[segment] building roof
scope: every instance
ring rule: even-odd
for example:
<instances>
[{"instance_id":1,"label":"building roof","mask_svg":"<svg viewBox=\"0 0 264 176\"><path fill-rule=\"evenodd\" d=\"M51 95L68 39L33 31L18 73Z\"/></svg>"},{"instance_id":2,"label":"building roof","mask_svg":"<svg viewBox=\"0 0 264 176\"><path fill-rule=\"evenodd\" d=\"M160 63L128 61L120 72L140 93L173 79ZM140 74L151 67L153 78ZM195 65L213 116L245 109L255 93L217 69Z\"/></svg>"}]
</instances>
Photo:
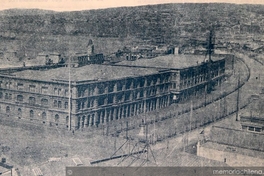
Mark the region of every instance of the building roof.
<instances>
[{"instance_id":1,"label":"building roof","mask_svg":"<svg viewBox=\"0 0 264 176\"><path fill-rule=\"evenodd\" d=\"M263 126L263 124L256 123L250 122L241 122L241 125L255 127L262 128Z\"/></svg>"},{"instance_id":2,"label":"building roof","mask_svg":"<svg viewBox=\"0 0 264 176\"><path fill-rule=\"evenodd\" d=\"M216 166L219 167L223 167L227 166L227 164L223 162L213 160L202 157L196 155L190 154L186 152L185 153L176 151L169 155L168 155L165 160L161 163L159 163L160 166L164 166L183 167L212 167ZM159 159L159 156L157 156L157 159ZM161 161L163 160L161 159L160 159Z\"/></svg>"},{"instance_id":3,"label":"building roof","mask_svg":"<svg viewBox=\"0 0 264 176\"><path fill-rule=\"evenodd\" d=\"M148 74L152 74L158 72L158 70L156 69L135 68L135 67L114 66L108 65L101 65L93 64L91 65L87 65L82 67L72 68L71 69L71 80L74 81L83 81L104 80L108 80L117 79L125 77L134 77ZM69 78L69 68L65 67L60 67L60 68L45 70L26 70L13 73L12 75L16 77L21 78L36 80L49 81L67 81Z\"/></svg>"},{"instance_id":4,"label":"building roof","mask_svg":"<svg viewBox=\"0 0 264 176\"><path fill-rule=\"evenodd\" d=\"M235 147L239 147L247 149L255 150L264 152L264 134L260 133L254 133L242 130L238 130L221 127L219 127L213 126L210 132L210 140L212 141L220 144L231 145Z\"/></svg>"},{"instance_id":5,"label":"building roof","mask_svg":"<svg viewBox=\"0 0 264 176\"><path fill-rule=\"evenodd\" d=\"M197 63L200 64L205 61L209 57L205 58L205 56L199 55L164 55L166 56L161 56L150 59L141 59L133 61L123 61L117 64L120 65L140 66L149 67L160 68L164 68L179 69L186 68L197 65ZM212 57L212 59L213 61L222 59L222 57Z\"/></svg>"},{"instance_id":6,"label":"building roof","mask_svg":"<svg viewBox=\"0 0 264 176\"><path fill-rule=\"evenodd\" d=\"M230 145L220 144L216 142L213 142L209 141L201 145L204 146L202 147L213 149L220 151L235 153L236 153L249 156L254 157L260 158L264 159L264 152L259 151L255 150L252 150L244 148L231 146Z\"/></svg>"}]
</instances>

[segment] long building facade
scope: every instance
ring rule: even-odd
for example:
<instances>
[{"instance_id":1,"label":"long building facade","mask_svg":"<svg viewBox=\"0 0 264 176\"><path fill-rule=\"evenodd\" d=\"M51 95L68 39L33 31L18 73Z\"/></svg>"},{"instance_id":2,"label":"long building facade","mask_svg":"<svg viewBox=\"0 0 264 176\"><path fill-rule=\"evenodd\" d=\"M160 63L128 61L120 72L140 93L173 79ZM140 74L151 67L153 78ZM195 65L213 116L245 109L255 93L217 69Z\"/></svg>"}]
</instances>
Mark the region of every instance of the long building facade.
<instances>
[{"instance_id":1,"label":"long building facade","mask_svg":"<svg viewBox=\"0 0 264 176\"><path fill-rule=\"evenodd\" d=\"M145 60L149 62L149 66L139 63L133 63L137 61L124 62L118 65L111 65L93 64L75 68L65 67L37 70L26 70L4 73L0 74L0 101L1 113L12 118L23 119L42 124L52 126L57 126L63 128L70 128L74 130L96 126L115 120L126 118L132 118L138 114L147 112L166 107L174 103L178 103L187 99L191 96L201 94L207 90L208 84L215 86L221 83L225 76L225 59L223 58L212 61L202 61L192 60L190 64L182 66L170 64L168 67L160 65L151 65L160 59L163 62L167 63L171 61L163 58L154 58L157 60L149 59ZM171 59L177 60L180 56L176 58L172 54ZM210 81L207 80L210 76Z\"/></svg>"}]
</instances>

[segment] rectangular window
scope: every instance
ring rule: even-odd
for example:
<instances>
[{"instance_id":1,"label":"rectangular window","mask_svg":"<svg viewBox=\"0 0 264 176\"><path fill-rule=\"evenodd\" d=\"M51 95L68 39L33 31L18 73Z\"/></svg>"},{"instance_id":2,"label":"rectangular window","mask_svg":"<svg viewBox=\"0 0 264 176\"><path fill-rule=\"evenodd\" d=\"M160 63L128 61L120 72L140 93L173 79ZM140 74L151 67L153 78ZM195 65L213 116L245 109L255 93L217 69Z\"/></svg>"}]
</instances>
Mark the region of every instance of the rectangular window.
<instances>
[{"instance_id":1,"label":"rectangular window","mask_svg":"<svg viewBox=\"0 0 264 176\"><path fill-rule=\"evenodd\" d=\"M68 109L68 102L65 102L64 107L66 109Z\"/></svg>"},{"instance_id":2,"label":"rectangular window","mask_svg":"<svg viewBox=\"0 0 264 176\"><path fill-rule=\"evenodd\" d=\"M249 132L250 131L254 131L254 127L248 127Z\"/></svg>"},{"instance_id":3,"label":"rectangular window","mask_svg":"<svg viewBox=\"0 0 264 176\"><path fill-rule=\"evenodd\" d=\"M46 94L48 94L48 87L43 86L41 89L41 93Z\"/></svg>"},{"instance_id":4,"label":"rectangular window","mask_svg":"<svg viewBox=\"0 0 264 176\"><path fill-rule=\"evenodd\" d=\"M61 101L58 101L58 108L62 108L62 104Z\"/></svg>"},{"instance_id":5,"label":"rectangular window","mask_svg":"<svg viewBox=\"0 0 264 176\"><path fill-rule=\"evenodd\" d=\"M68 96L68 89L65 89L65 96Z\"/></svg>"},{"instance_id":6,"label":"rectangular window","mask_svg":"<svg viewBox=\"0 0 264 176\"><path fill-rule=\"evenodd\" d=\"M243 124L242 129L247 129L247 126L244 126Z\"/></svg>"},{"instance_id":7,"label":"rectangular window","mask_svg":"<svg viewBox=\"0 0 264 176\"><path fill-rule=\"evenodd\" d=\"M53 107L58 107L58 104L57 100L54 100L53 105Z\"/></svg>"},{"instance_id":8,"label":"rectangular window","mask_svg":"<svg viewBox=\"0 0 264 176\"><path fill-rule=\"evenodd\" d=\"M36 86L34 85L29 85L29 91L32 92L36 92Z\"/></svg>"},{"instance_id":9,"label":"rectangular window","mask_svg":"<svg viewBox=\"0 0 264 176\"><path fill-rule=\"evenodd\" d=\"M58 89L56 88L54 88L54 95L57 95L58 93Z\"/></svg>"},{"instance_id":10,"label":"rectangular window","mask_svg":"<svg viewBox=\"0 0 264 176\"><path fill-rule=\"evenodd\" d=\"M61 89L59 87L58 91L58 95L62 94L61 93Z\"/></svg>"},{"instance_id":11,"label":"rectangular window","mask_svg":"<svg viewBox=\"0 0 264 176\"><path fill-rule=\"evenodd\" d=\"M255 128L256 133L257 132L261 132L261 128Z\"/></svg>"},{"instance_id":12,"label":"rectangular window","mask_svg":"<svg viewBox=\"0 0 264 176\"><path fill-rule=\"evenodd\" d=\"M24 85L22 83L18 83L17 85L17 89L20 90L24 90Z\"/></svg>"},{"instance_id":13,"label":"rectangular window","mask_svg":"<svg viewBox=\"0 0 264 176\"><path fill-rule=\"evenodd\" d=\"M21 95L17 95L17 101L22 102L23 102L23 96Z\"/></svg>"}]
</instances>

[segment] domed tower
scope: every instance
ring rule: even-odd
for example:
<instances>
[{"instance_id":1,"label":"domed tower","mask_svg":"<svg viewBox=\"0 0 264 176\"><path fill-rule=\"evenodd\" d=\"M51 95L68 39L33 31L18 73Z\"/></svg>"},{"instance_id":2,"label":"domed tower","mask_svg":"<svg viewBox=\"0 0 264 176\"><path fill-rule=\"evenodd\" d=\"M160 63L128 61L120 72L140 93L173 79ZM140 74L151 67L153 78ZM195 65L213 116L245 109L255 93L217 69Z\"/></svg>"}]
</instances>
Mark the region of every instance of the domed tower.
<instances>
[{"instance_id":1,"label":"domed tower","mask_svg":"<svg viewBox=\"0 0 264 176\"><path fill-rule=\"evenodd\" d=\"M93 43L91 39L89 39L87 47L87 54L89 55L93 55L94 53L94 47Z\"/></svg>"}]
</instances>

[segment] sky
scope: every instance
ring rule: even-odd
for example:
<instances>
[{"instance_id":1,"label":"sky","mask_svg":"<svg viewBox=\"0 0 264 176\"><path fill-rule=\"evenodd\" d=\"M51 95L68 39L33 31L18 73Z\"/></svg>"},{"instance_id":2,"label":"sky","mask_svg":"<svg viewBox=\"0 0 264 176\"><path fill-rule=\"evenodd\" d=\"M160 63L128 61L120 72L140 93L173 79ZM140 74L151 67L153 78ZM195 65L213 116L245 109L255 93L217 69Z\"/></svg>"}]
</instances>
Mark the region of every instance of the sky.
<instances>
[{"instance_id":1,"label":"sky","mask_svg":"<svg viewBox=\"0 0 264 176\"><path fill-rule=\"evenodd\" d=\"M13 8L34 8L50 10L59 11L74 11L78 10L99 9L112 7L131 6L146 5L151 4L174 3L199 3L204 2L202 3L219 2L231 3L242 4L264 4L264 0L0 0L0 5L1 3L0 10L1 10Z\"/></svg>"}]
</instances>

